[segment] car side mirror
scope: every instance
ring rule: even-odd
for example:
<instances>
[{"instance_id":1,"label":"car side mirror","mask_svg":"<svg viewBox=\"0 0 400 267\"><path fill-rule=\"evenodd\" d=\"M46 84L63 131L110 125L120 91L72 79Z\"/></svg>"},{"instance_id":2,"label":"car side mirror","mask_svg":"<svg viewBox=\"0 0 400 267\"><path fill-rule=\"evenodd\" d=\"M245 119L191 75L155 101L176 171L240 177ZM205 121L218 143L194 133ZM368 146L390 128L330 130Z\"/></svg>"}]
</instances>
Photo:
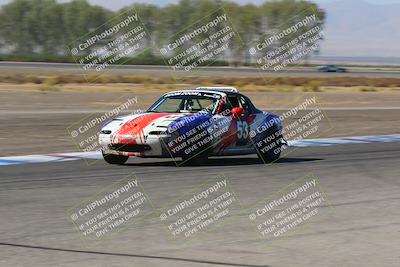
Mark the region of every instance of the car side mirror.
<instances>
[{"instance_id":1,"label":"car side mirror","mask_svg":"<svg viewBox=\"0 0 400 267\"><path fill-rule=\"evenodd\" d=\"M241 107L234 107L236 108L232 108L231 112L233 117L235 118L239 118L243 116L244 114L244 109Z\"/></svg>"}]
</instances>

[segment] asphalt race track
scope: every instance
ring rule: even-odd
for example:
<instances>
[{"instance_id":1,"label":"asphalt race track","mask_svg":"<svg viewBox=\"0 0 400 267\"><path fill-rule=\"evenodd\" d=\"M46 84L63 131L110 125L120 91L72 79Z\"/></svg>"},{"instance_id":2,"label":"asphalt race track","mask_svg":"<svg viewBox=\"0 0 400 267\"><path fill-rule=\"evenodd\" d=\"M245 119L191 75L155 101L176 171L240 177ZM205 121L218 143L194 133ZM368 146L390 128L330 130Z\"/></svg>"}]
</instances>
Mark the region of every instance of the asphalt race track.
<instances>
[{"instance_id":1,"label":"asphalt race track","mask_svg":"<svg viewBox=\"0 0 400 267\"><path fill-rule=\"evenodd\" d=\"M139 75L177 76L192 76L192 75L209 77L218 76L235 76L258 77L261 75L268 77L345 77L358 77L381 78L398 78L400 73L399 68L375 67L349 67L347 73L324 73L318 72L316 67L295 67L282 71L277 72L273 71L269 71L263 72L256 68L246 67L204 67L197 69L193 72L181 71L173 71L171 67L167 66L145 65L124 65L108 69L103 74L115 73L121 75L132 75L132 73ZM22 73L48 75L51 74L83 74L84 72L79 64L61 63L19 62L0 62L0 71L3 73Z\"/></svg>"},{"instance_id":2,"label":"asphalt race track","mask_svg":"<svg viewBox=\"0 0 400 267\"><path fill-rule=\"evenodd\" d=\"M371 144L343 145L324 147L297 148L274 164L264 165L254 156L211 159L207 165L192 167L176 167L174 161L153 159L131 159L126 166L112 166L100 161L81 161L5 166L0 166L0 234L1 266L214 266L398 266L400 259L400 184L399 175L400 155L400 143L373 143ZM134 171L151 200L155 211L148 216L140 219L126 229L115 234L95 247L86 246L67 214L67 210L83 200L91 196ZM243 206L229 215L230 223L189 238L188 242L182 243L172 239L159 218L156 211L212 177L223 174ZM322 213L294 230L280 237L264 240L249 221L248 210L258 201L266 198L300 178L311 173L317 178L328 202L321 207Z\"/></svg>"}]
</instances>

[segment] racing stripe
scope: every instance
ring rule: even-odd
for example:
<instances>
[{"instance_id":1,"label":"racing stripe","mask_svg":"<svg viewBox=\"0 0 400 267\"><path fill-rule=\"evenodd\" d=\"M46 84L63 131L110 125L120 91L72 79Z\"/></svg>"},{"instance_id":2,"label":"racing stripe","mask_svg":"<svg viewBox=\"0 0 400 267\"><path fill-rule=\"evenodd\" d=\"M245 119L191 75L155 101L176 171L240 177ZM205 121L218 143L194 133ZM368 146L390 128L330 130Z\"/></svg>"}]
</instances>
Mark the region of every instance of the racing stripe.
<instances>
[{"instance_id":1,"label":"racing stripe","mask_svg":"<svg viewBox=\"0 0 400 267\"><path fill-rule=\"evenodd\" d=\"M131 143L135 144L137 139L142 140L139 142L143 142L142 136L144 128L157 119L170 115L172 114L166 113L147 113L137 117L127 122L123 125L121 127L114 135L114 143ZM128 137L130 136L134 137L134 139Z\"/></svg>"}]
</instances>

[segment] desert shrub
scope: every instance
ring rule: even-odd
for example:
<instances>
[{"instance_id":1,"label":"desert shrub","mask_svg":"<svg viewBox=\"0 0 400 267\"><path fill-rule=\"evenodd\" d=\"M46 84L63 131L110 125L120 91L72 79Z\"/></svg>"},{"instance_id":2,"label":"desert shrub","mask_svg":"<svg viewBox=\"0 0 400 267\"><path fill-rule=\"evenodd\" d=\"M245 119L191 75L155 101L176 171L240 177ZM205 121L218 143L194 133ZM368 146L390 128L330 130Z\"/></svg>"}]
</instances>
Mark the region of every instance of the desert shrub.
<instances>
[{"instance_id":1,"label":"desert shrub","mask_svg":"<svg viewBox=\"0 0 400 267\"><path fill-rule=\"evenodd\" d=\"M123 76L122 77L122 81L126 83L132 83L139 84L150 83L152 82L152 78L150 76L138 75L125 75Z\"/></svg>"},{"instance_id":2,"label":"desert shrub","mask_svg":"<svg viewBox=\"0 0 400 267\"><path fill-rule=\"evenodd\" d=\"M56 85L60 83L60 81L61 81L59 76L51 76L47 77L44 81L44 84L51 85Z\"/></svg>"},{"instance_id":3,"label":"desert shrub","mask_svg":"<svg viewBox=\"0 0 400 267\"><path fill-rule=\"evenodd\" d=\"M32 75L28 75L27 77L26 75L25 82L28 83L41 84L43 82L42 78L41 78L38 76Z\"/></svg>"},{"instance_id":4,"label":"desert shrub","mask_svg":"<svg viewBox=\"0 0 400 267\"><path fill-rule=\"evenodd\" d=\"M309 81L303 85L304 91L309 92L321 92L320 85L321 87L321 82L319 81L318 81L313 80Z\"/></svg>"},{"instance_id":5,"label":"desert shrub","mask_svg":"<svg viewBox=\"0 0 400 267\"><path fill-rule=\"evenodd\" d=\"M376 92L377 91L376 88L372 87L364 87L359 90L362 92Z\"/></svg>"}]
</instances>

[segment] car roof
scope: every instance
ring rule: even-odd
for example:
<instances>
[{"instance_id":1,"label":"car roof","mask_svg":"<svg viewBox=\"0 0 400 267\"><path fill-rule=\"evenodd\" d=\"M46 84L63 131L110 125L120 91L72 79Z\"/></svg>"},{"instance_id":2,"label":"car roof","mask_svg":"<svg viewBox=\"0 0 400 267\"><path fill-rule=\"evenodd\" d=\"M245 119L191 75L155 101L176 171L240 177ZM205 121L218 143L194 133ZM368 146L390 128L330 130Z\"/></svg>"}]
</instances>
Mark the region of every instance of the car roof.
<instances>
[{"instance_id":1,"label":"car roof","mask_svg":"<svg viewBox=\"0 0 400 267\"><path fill-rule=\"evenodd\" d=\"M215 91L205 90L189 89L182 89L184 90L179 90L167 92L165 95L175 94L176 93L192 92L196 93L194 92L200 93L198 92L206 93L215 94L226 95L226 93L225 92Z\"/></svg>"},{"instance_id":2,"label":"car roof","mask_svg":"<svg viewBox=\"0 0 400 267\"><path fill-rule=\"evenodd\" d=\"M222 96L229 94L229 95L238 93L238 91L236 88L232 87L196 87L198 88L191 89L187 89L172 91L165 94L165 95L183 92L199 92L217 94L224 95Z\"/></svg>"},{"instance_id":3,"label":"car roof","mask_svg":"<svg viewBox=\"0 0 400 267\"><path fill-rule=\"evenodd\" d=\"M238 89L234 87L197 87L196 90L206 90L213 91L226 92L230 92L237 93L238 91Z\"/></svg>"}]
</instances>

